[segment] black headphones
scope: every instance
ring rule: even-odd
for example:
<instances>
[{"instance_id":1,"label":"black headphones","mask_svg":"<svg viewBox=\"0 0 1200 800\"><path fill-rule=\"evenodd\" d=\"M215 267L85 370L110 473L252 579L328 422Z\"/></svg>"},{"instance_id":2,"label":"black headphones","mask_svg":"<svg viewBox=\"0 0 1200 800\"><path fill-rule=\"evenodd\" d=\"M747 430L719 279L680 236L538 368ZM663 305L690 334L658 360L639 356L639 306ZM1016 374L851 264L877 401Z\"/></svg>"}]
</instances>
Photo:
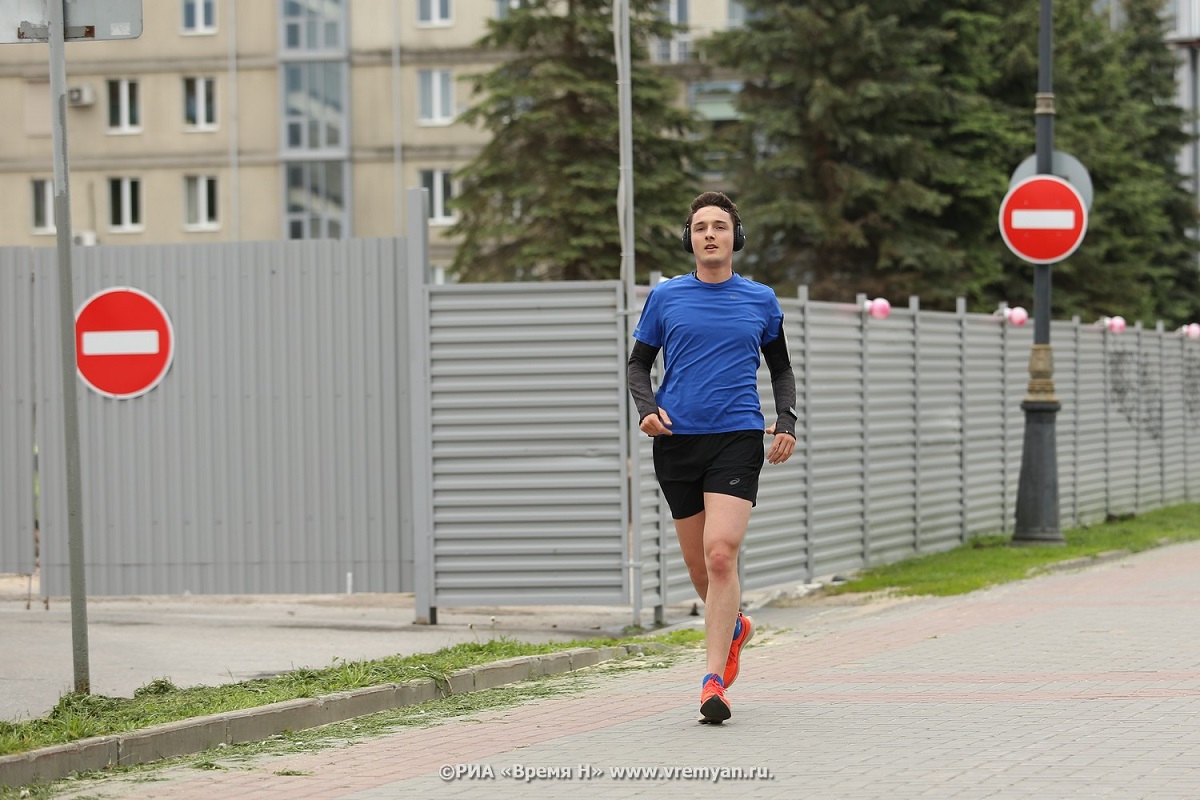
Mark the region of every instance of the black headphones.
<instances>
[{"instance_id":1,"label":"black headphones","mask_svg":"<svg viewBox=\"0 0 1200 800\"><path fill-rule=\"evenodd\" d=\"M746 239L742 224L739 222L735 225L733 249L736 253L744 248ZM694 253L694 249L691 240L690 224L685 224L682 236L682 242L685 252L689 253Z\"/></svg>"}]
</instances>

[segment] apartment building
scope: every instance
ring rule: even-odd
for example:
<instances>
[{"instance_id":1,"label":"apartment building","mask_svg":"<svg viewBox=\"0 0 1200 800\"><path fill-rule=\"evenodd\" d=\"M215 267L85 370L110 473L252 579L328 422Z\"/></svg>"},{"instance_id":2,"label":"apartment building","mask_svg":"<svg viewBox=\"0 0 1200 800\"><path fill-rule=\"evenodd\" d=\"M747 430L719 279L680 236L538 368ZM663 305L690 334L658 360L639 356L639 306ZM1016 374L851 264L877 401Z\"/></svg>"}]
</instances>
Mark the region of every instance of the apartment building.
<instances>
[{"instance_id":1,"label":"apartment building","mask_svg":"<svg viewBox=\"0 0 1200 800\"><path fill-rule=\"evenodd\" d=\"M492 20L522 0L143 0L143 34L134 40L66 44L72 229L79 244L166 243L394 235L404 230L406 189L420 185L430 189L431 255L435 266L450 263L455 244L444 234L454 221L447 203L456 190L455 172L477 154L489 133L454 121L472 100L468 76L493 68L493 56L474 46ZM0 45L0 107L9 110L0 129L0 192L6 213L0 215L0 245L53 246L55 233L48 47L41 43ZM698 61L695 44L715 30L742 24L746 14L739 0L662 0L662 14L687 29L671 40L654 42L650 56L680 84L680 101L713 122L734 119L733 101L741 84ZM1200 104L1200 0L1168 0L1166 11L1174 21L1171 39L1181 50L1180 104L1191 110ZM1200 142L1180 154L1184 171L1195 176L1200 154ZM1119 5L1111 0L1095 1L1119 25Z\"/></svg>"},{"instance_id":2,"label":"apartment building","mask_svg":"<svg viewBox=\"0 0 1200 800\"><path fill-rule=\"evenodd\" d=\"M449 262L455 245L443 233L454 222L446 203L455 191L454 171L474 158L489 134L454 121L472 99L468 76L494 67L493 57L475 47L490 18L506 14L515 0L143 0L143 33L137 40L67 42L66 57L72 230L78 243L128 244L389 236L404 231L406 189L421 185L430 189L431 255L435 264ZM7 213L0 215L0 246L54 246L55 238L49 51L44 42L0 46L0 106L10 110L0 132L0 191ZM680 65L681 95L704 113L729 116L735 84L698 80L691 50L694 38L742 19L736 0L666 0L663 12L676 22L705 21L671 41L654 43L657 62Z\"/></svg>"}]
</instances>

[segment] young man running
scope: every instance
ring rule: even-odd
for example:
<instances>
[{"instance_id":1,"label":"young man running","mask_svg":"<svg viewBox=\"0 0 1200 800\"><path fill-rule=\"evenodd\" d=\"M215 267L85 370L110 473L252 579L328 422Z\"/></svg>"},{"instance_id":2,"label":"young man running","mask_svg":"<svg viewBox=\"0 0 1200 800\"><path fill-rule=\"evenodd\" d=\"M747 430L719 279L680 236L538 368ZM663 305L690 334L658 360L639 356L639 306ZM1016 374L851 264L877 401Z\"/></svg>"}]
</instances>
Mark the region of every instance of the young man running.
<instances>
[{"instance_id":1,"label":"young man running","mask_svg":"<svg viewBox=\"0 0 1200 800\"><path fill-rule=\"evenodd\" d=\"M726 691L738 676L741 650L753 635L753 620L741 613L737 558L755 501L763 462L764 419L756 383L761 351L770 371L778 420L764 432L774 437L765 457L772 465L786 462L795 449L795 382L782 329L783 314L773 290L733 273L733 253L743 248L746 239L735 204L721 192L704 192L693 201L683 235L683 248L695 256L695 271L654 286L645 304L628 361L629 390L638 409L641 431L653 438L655 474L670 508L690 578L705 607L707 669L701 684L701 721L720 723L732 716ZM656 396L649 372L661 348L666 367Z\"/></svg>"}]
</instances>

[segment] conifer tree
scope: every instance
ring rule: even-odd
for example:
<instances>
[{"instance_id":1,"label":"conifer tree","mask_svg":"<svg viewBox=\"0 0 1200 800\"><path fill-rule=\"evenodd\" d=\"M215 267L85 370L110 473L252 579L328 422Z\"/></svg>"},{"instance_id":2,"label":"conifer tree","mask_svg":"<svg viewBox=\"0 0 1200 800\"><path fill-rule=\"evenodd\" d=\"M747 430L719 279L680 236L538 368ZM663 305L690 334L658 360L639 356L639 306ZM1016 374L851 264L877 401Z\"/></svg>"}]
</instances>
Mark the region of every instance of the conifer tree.
<instances>
[{"instance_id":1,"label":"conifer tree","mask_svg":"<svg viewBox=\"0 0 1200 800\"><path fill-rule=\"evenodd\" d=\"M450 234L463 237L451 270L460 280L609 279L620 276L621 256L618 198L619 169L619 106L611 0L527 0L503 19L493 20L478 46L501 57L500 66L474 77L475 103L460 119L485 128L492 138L474 160L457 174L462 189L451 205L460 215ZM630 0L634 162L635 248L637 272L643 281L652 269L671 275L680 270L679 231L697 184L692 155L696 150L690 115L677 102L677 86L647 63L647 43L651 37L670 38L675 32L653 0Z\"/></svg>"},{"instance_id":2,"label":"conifer tree","mask_svg":"<svg viewBox=\"0 0 1200 800\"><path fill-rule=\"evenodd\" d=\"M1085 240L1077 252L1052 267L1052 306L1056 319L1078 314L1085 319L1120 314L1129 319L1186 321L1183 305L1195 308L1195 242L1189 235L1196 219L1176 159L1188 139L1184 115L1176 101L1175 57L1165 40L1166 30L1159 0L1123 0L1120 26L1113 31L1107 11L1099 14L1091 0L1056 0L1054 37L1055 149L1076 156L1088 170L1095 191ZM1008 254L1003 294L1009 298L1030 292L1032 268ZM1004 99L1015 104L1015 95Z\"/></svg>"},{"instance_id":3,"label":"conifer tree","mask_svg":"<svg viewBox=\"0 0 1200 800\"><path fill-rule=\"evenodd\" d=\"M933 305L948 309L950 297L965 297L972 311L989 311L1002 301L1031 306L1031 300L1022 295L1010 300L997 286L1004 283L1011 256L998 234L998 209L1015 167L1034 150L1033 94L1036 87L1036 14L1018 14L1011 3L997 0L964 0L951 4L927 4L933 17L924 23L941 27L949 34L937 56L942 69L937 81L952 104L944 127L931 133L936 147L954 155L954 169L933 175L933 185L953 198L938 219L954 234L956 244L964 251L966 264L953 284L941 286L919 285L923 306L927 296L934 299ZM997 99L1009 97L1017 98L1013 105Z\"/></svg>"},{"instance_id":4,"label":"conifer tree","mask_svg":"<svg viewBox=\"0 0 1200 800\"><path fill-rule=\"evenodd\" d=\"M858 292L891 296L921 295L923 307L948 308L962 295L973 310L987 310L1002 301L1032 307L1032 267L1008 252L998 232L997 212L1013 171L1035 148L1035 95L1037 91L1039 4L991 0L962 0L951 4L919 0L812 0L801 5L744 0L752 19L745 28L715 35L708 50L747 81L738 103L744 119L736 131L734 173L743 209L759 233L754 275L783 289L805 282L818 299L844 299ZM1088 169L1096 189L1089 231L1081 249L1053 268L1053 313L1179 319L1187 302L1195 309L1194 203L1175 161L1187 139L1186 120L1175 100L1175 57L1167 44L1160 0L1123 0L1123 25L1114 32L1091 0L1055 0L1054 72L1056 148L1076 156Z\"/></svg>"},{"instance_id":5,"label":"conifer tree","mask_svg":"<svg viewBox=\"0 0 1200 800\"><path fill-rule=\"evenodd\" d=\"M965 253L941 218L953 198L935 178L965 171L959 155L935 145L935 132L946 128L956 105L938 79L943 69L936 59L949 37L942 28L912 25L925 13L925 0L815 0L803 3L774 3L767 0L745 0L749 18L746 27L715 34L706 50L745 80L738 105L743 117L735 147L734 180L743 212L757 234L750 270L756 278L785 291L805 283L815 299L848 299L858 292L902 297L923 287L957 286L966 267Z\"/></svg>"}]
</instances>

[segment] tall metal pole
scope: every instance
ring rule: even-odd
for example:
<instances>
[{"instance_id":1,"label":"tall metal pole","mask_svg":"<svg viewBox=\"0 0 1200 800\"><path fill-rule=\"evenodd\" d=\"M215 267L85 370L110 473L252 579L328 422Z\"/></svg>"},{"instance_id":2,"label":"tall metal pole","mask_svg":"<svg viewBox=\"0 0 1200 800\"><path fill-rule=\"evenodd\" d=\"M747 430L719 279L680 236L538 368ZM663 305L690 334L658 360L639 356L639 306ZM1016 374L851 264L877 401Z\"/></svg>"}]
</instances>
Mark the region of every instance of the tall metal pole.
<instances>
[{"instance_id":1,"label":"tall metal pole","mask_svg":"<svg viewBox=\"0 0 1200 800\"><path fill-rule=\"evenodd\" d=\"M48 14L55 198L54 204L57 242L61 352L60 357L65 449L68 549L71 598L72 641L75 693L90 694L83 520L82 515L82 482L76 368L74 295L71 256L72 237L66 131L65 9L63 0L49 0Z\"/></svg>"},{"instance_id":2,"label":"tall metal pole","mask_svg":"<svg viewBox=\"0 0 1200 800\"><path fill-rule=\"evenodd\" d=\"M634 297L635 276L633 158L630 13L628 0L617 0L614 8L616 20L614 32L617 58L619 117L619 188L618 192L621 245L621 276L630 299Z\"/></svg>"},{"instance_id":3,"label":"tall metal pole","mask_svg":"<svg viewBox=\"0 0 1200 800\"><path fill-rule=\"evenodd\" d=\"M1055 421L1061 405L1056 395L1053 379L1053 357L1050 340L1051 296L1051 272L1048 263L1034 266L1034 340L1030 357L1028 390L1022 408L1025 413L1025 431L1016 509L1016 521L1012 543L1020 545L1043 544L1061 545L1065 543L1060 527ZM1052 85L1053 41L1052 0L1041 0L1038 81L1035 109L1036 131L1036 167L1039 174L1052 174L1055 103Z\"/></svg>"},{"instance_id":4,"label":"tall metal pole","mask_svg":"<svg viewBox=\"0 0 1200 800\"><path fill-rule=\"evenodd\" d=\"M618 202L619 228L621 243L621 276L625 297L625 342L632 331L632 314L636 300L633 153L631 51L632 45L629 0L615 0L613 33L617 72L619 125L619 169ZM640 625L642 612L641 561L635 558L631 561L632 619L634 625ZM640 552L640 527L636 513L629 513L629 528L634 553ZM627 438L629 452L627 462L636 470L639 462L636 444ZM624 386L623 399L628 400L628 386ZM621 375L624 382L625 373L622 369Z\"/></svg>"}]
</instances>

